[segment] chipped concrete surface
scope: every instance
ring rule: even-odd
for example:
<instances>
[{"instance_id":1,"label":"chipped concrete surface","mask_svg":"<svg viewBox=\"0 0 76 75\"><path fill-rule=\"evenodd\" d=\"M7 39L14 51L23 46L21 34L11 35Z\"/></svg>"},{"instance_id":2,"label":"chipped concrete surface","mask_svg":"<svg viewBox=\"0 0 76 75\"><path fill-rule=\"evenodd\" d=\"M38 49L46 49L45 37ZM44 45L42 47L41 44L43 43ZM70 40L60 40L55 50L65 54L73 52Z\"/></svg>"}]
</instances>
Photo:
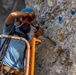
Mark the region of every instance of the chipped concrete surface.
<instances>
[{"instance_id":1,"label":"chipped concrete surface","mask_svg":"<svg viewBox=\"0 0 76 75\"><path fill-rule=\"evenodd\" d=\"M35 62L36 60L35 67L35 75L76 75L76 58L75 60L76 56L76 0L28 0L30 1L26 0L25 1L25 6L24 6L33 8L35 10L37 17L37 21L41 27L42 26L44 29L44 33L45 37L43 36L42 36L38 38L42 39L42 43L37 47L36 52L36 57ZM56 41L56 45L51 41L52 39L55 43ZM2 21L1 21L2 23L4 22Z\"/></svg>"},{"instance_id":2,"label":"chipped concrete surface","mask_svg":"<svg viewBox=\"0 0 76 75\"><path fill-rule=\"evenodd\" d=\"M35 75L76 75L76 66L75 68L76 63L75 54L74 54L76 50L76 44L75 40L76 32L75 27L76 29L76 1L74 0L35 0L37 1L33 0L29 0L31 1L25 0L28 7L32 7L35 11L37 15L37 19L40 24L40 26L44 27L45 32L44 33L44 34L46 37L41 37L42 39L42 43L38 48L36 52L36 58L35 71ZM51 41L47 38L46 39L47 36L51 39L55 41L56 42L56 46L52 45ZM44 23L44 24L42 23L43 21Z\"/></svg>"}]
</instances>

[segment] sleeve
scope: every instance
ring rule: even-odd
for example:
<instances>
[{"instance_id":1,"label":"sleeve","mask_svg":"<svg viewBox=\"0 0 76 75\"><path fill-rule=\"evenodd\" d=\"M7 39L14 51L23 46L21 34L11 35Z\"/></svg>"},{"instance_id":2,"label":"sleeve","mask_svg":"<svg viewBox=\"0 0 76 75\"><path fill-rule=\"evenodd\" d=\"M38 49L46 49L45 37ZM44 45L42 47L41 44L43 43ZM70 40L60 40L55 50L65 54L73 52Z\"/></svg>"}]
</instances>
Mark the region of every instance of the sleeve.
<instances>
[{"instance_id":1,"label":"sleeve","mask_svg":"<svg viewBox=\"0 0 76 75\"><path fill-rule=\"evenodd\" d=\"M14 26L14 23L13 23L7 26L4 22L3 30L3 34L9 34L9 33Z\"/></svg>"}]
</instances>

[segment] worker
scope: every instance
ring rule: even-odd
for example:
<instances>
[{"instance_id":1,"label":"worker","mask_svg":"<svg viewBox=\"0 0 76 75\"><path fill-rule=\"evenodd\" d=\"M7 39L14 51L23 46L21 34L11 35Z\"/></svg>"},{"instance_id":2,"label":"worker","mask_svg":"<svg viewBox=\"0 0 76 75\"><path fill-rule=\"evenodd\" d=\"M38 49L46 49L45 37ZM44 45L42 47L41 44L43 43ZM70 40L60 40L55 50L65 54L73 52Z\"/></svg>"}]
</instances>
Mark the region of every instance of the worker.
<instances>
[{"instance_id":1,"label":"worker","mask_svg":"<svg viewBox=\"0 0 76 75\"><path fill-rule=\"evenodd\" d=\"M11 39L10 44L9 42L7 50L4 56L2 61L3 67L3 75L24 75L24 66L26 63L26 59L24 59L25 54L25 50L26 46L24 42L20 40L15 40ZM29 33L31 29L30 24L31 26L33 21L36 17L34 10L30 8L25 8L23 9L20 11L16 11L9 14L5 21L3 29L3 34L8 35L9 33L12 29L12 28L16 27L16 29L14 30L16 31L11 34L12 35L18 36L17 35L15 32L20 33L20 34L24 34L25 35L24 38L30 42L30 39L28 34L26 33ZM39 28L40 27L36 27L38 31ZM0 53L1 55L2 51L2 49ZM41 30L39 33L39 35L41 31L42 34L42 32ZM3 44L3 41L2 42Z\"/></svg>"}]
</instances>

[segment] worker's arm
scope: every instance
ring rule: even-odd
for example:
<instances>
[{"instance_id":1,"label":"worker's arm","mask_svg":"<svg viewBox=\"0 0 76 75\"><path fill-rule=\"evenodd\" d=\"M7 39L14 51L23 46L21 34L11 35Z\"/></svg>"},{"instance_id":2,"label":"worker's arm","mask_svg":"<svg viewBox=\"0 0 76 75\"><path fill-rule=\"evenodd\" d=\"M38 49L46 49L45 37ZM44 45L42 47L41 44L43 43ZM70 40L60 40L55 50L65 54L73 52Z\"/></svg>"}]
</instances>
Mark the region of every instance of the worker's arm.
<instances>
[{"instance_id":1,"label":"worker's arm","mask_svg":"<svg viewBox=\"0 0 76 75\"><path fill-rule=\"evenodd\" d=\"M15 12L10 13L5 22L7 26L8 25L9 25L13 23L15 18L24 17L26 17L30 15L27 13L25 13L17 11Z\"/></svg>"}]
</instances>

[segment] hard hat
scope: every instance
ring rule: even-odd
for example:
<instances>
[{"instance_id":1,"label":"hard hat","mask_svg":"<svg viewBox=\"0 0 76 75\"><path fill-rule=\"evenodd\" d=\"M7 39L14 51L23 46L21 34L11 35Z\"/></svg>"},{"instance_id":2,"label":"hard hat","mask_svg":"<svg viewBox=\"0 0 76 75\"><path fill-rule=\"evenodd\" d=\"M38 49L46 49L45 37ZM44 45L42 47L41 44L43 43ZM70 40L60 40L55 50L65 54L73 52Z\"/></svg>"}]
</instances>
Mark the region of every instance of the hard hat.
<instances>
[{"instance_id":1,"label":"hard hat","mask_svg":"<svg viewBox=\"0 0 76 75\"><path fill-rule=\"evenodd\" d=\"M22 12L26 12L27 13L34 12L34 10L30 8L25 8L20 11Z\"/></svg>"}]
</instances>

